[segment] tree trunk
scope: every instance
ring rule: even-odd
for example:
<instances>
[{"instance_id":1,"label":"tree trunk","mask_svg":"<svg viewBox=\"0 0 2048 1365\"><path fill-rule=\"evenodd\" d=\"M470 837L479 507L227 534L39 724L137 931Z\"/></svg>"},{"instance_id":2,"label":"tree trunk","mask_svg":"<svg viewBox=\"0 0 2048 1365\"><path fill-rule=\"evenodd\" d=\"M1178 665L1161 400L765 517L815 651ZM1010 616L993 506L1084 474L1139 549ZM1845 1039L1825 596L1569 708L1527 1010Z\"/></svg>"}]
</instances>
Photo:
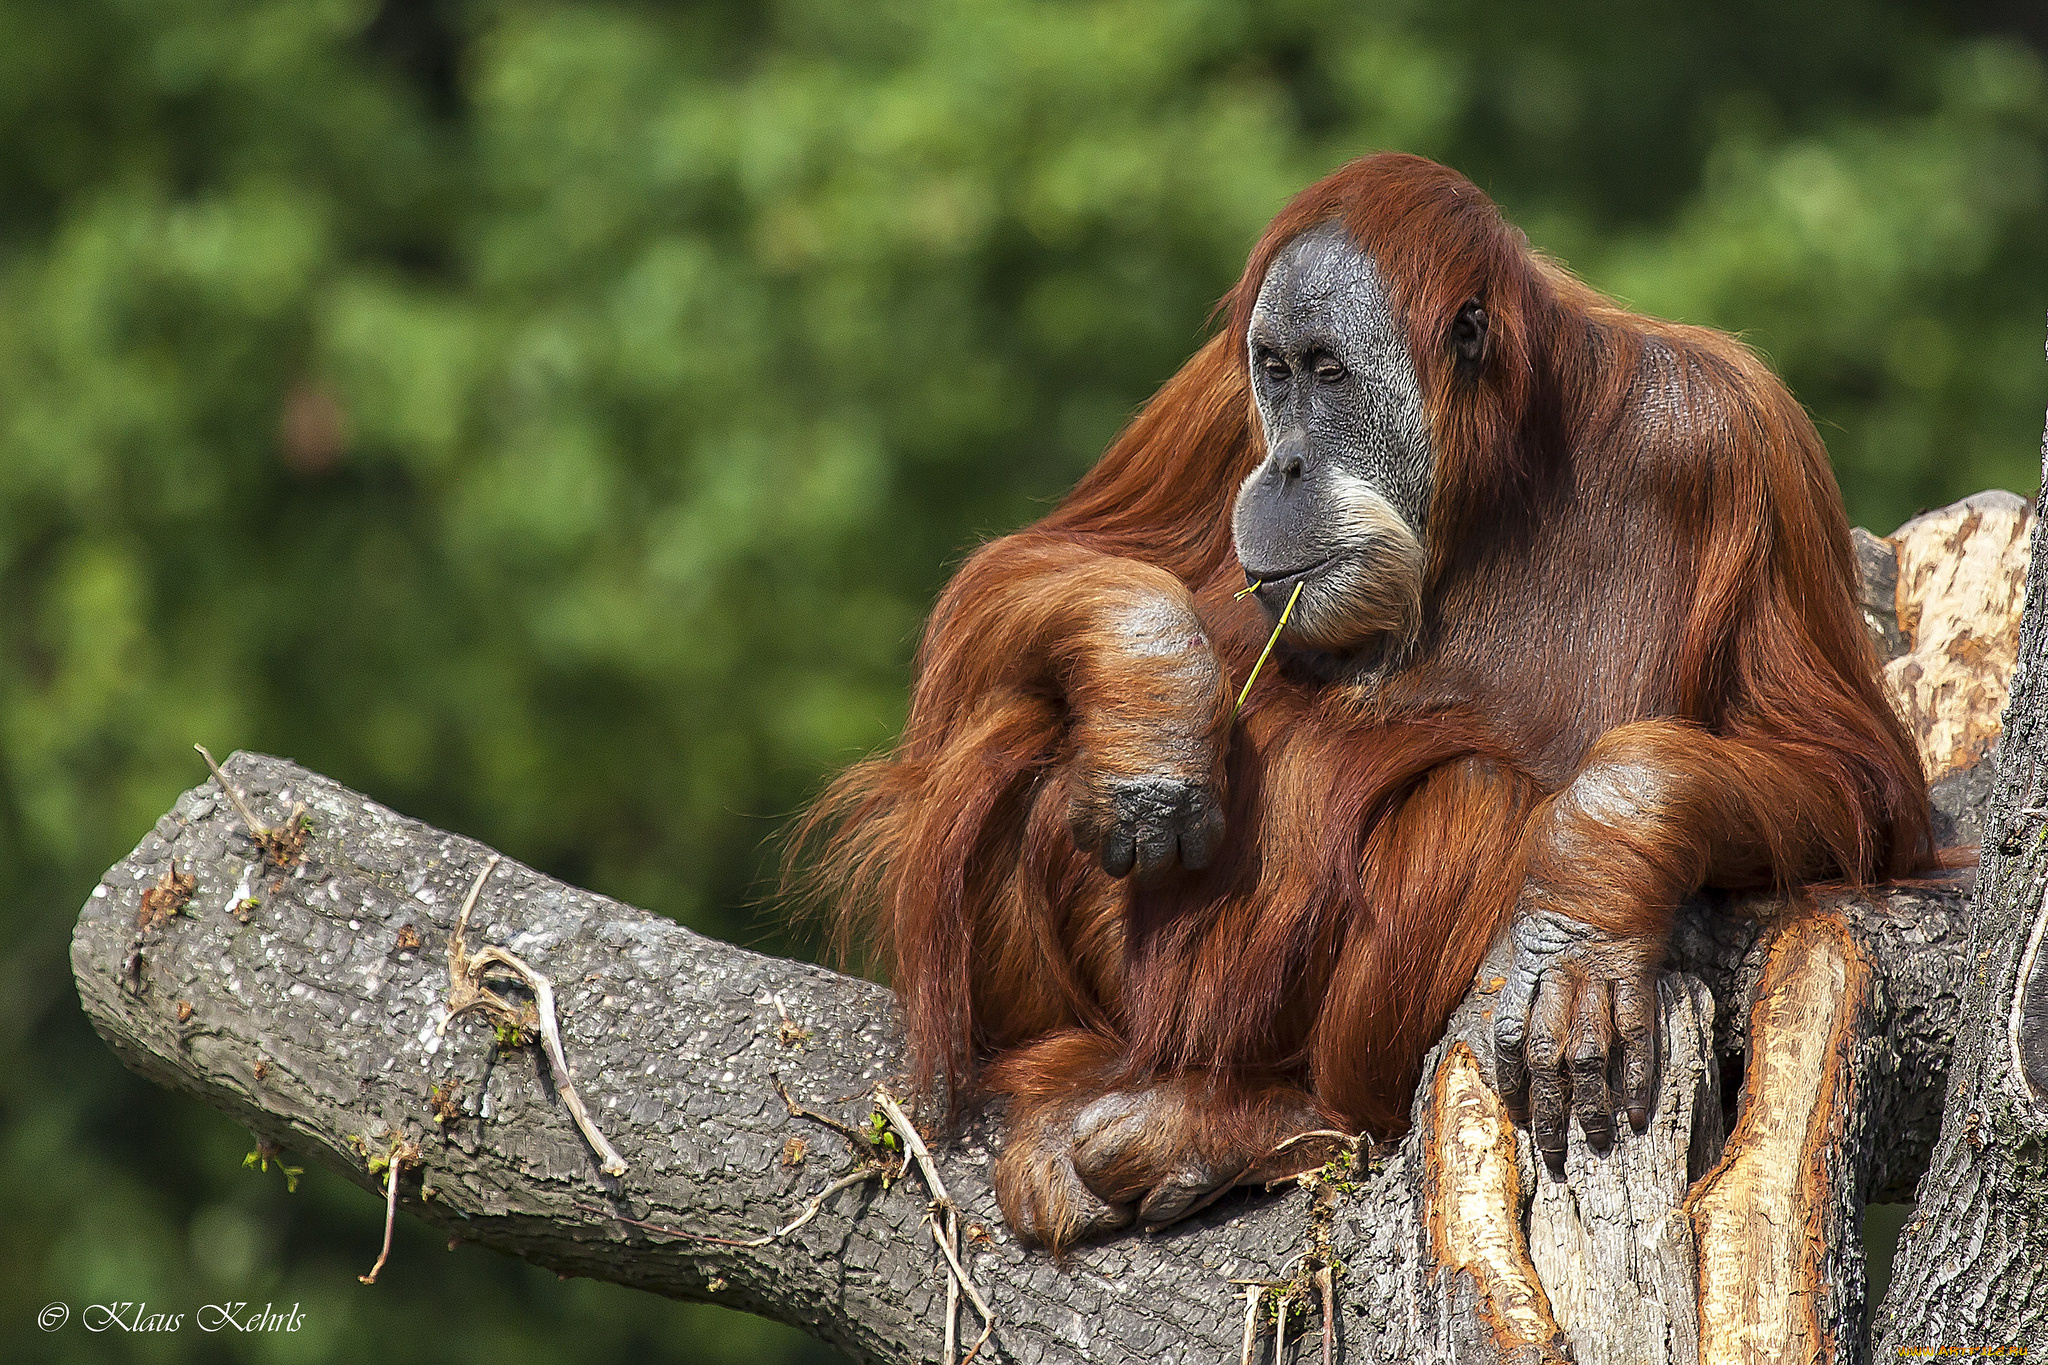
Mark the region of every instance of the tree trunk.
<instances>
[{"instance_id":1,"label":"tree trunk","mask_svg":"<svg viewBox=\"0 0 2048 1365\"><path fill-rule=\"evenodd\" d=\"M400 1206L446 1231L557 1270L762 1312L875 1361L943 1359L949 1285L925 1177L874 1135L876 1099L903 1061L891 996L875 985L740 950L505 861L488 872L457 965L493 944L550 980L575 1091L626 1170L608 1175L537 1050L466 1012L441 1030L451 994L450 938L490 851L392 812L281 759L237 754L226 767L248 816L212 782L190 791L94 893L78 920L72 962L86 1012L124 1061L385 1196L395 1152ZM1661 990L1662 1076L1649 1132L1595 1157L1574 1132L1564 1182L1551 1179L1494 1097L1483 1058L1496 964L1489 964L1432 1057L1407 1137L1278 1194L1238 1194L1157 1237L1125 1236L1054 1261L1018 1246L1001 1223L989 1183L989 1123L935 1146L936 1169L961 1216L961 1260L996 1324L977 1360L1235 1360L1251 1334L1257 1359L1674 1362L1864 1357L1860 1219L1865 1194L1901 1198L1935 1156L1971 1215L1912 1241L1903 1271L1961 1303L1981 1287L2024 1328L2024 1251L2041 1251L2042 1148L2020 1142L2020 1097L1970 1129L1942 1102L1955 1032L2005 1040L2012 967L2034 919L1985 917L1977 937L2012 949L1976 972L1966 875L1876 895L1688 906ZM251 840L250 819L289 828L299 801L311 819L303 849ZM1967 1085L2015 1074L1988 1043L1965 1053ZM2044 987L2022 1006L2023 1055L2041 1063ZM1904 662L1935 639L1927 618L1890 623ZM1945 820L1967 827L1970 764L1950 772ZM1935 700L1920 731L1981 740ZM1989 1309L1960 1309L1941 1336L1989 1330ZM1891 1307L1885 1342L1934 1339ZM1978 1175L1992 1172L2036 1202L2013 1204ZM960 1353L980 1334L976 1312L961 1308ZM2000 811L2035 798L2008 781ZM515 1010L532 998L490 977Z\"/></svg>"},{"instance_id":2,"label":"tree trunk","mask_svg":"<svg viewBox=\"0 0 2048 1365\"><path fill-rule=\"evenodd\" d=\"M2048 697L2042 668L2048 663L2048 564L2037 520L2018 655L1987 821L1980 888L1966 921L1968 973L1940 1138L1895 1260L1893 1285L1874 1323L1885 1360L1941 1350L1957 1355L2048 1343L2048 950L2042 946L2048 919ZM2048 433L2043 436L2044 476L2048 476Z\"/></svg>"}]
</instances>

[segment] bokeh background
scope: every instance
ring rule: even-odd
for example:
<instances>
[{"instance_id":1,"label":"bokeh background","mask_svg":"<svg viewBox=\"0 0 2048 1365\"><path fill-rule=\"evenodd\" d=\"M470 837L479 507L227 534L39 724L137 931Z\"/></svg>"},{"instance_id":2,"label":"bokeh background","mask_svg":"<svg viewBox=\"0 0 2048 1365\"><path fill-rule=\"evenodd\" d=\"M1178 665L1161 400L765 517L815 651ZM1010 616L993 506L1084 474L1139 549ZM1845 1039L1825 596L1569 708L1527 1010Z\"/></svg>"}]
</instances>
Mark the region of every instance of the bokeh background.
<instances>
[{"instance_id":1,"label":"bokeh background","mask_svg":"<svg viewBox=\"0 0 2048 1365\"><path fill-rule=\"evenodd\" d=\"M315 1170L297 1192L242 1166L248 1135L127 1075L82 1023L67 971L69 925L94 881L201 772L190 743L272 750L552 872L740 941L797 952L766 892L776 830L826 773L893 735L920 616L966 546L1037 516L1196 344L1259 229L1293 191L1356 153L1393 146L1450 161L1491 192L1542 247L1637 308L1741 331L1780 368L1821 425L1855 519L1876 529L1986 485L2037 491L2048 259L2048 11L2033 0L1991 5L1737 0L1665 10L1609 0L1399 3L709 0L687 5L439 0L0 0L0 1360L764 1361L830 1358L758 1319L555 1278L407 1227L378 1287L356 1284L380 1236L376 1200ZM43 1303L142 1299L175 1309L223 1297L300 1302L298 1336L113 1338L35 1328Z\"/></svg>"}]
</instances>

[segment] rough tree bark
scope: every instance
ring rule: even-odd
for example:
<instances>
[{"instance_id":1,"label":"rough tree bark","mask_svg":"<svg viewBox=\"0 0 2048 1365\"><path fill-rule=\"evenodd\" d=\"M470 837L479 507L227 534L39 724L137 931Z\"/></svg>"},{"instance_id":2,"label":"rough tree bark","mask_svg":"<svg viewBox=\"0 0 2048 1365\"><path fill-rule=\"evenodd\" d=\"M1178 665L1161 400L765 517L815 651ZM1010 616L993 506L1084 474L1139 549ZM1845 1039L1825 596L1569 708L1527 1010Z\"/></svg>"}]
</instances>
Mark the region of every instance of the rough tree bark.
<instances>
[{"instance_id":1,"label":"rough tree bark","mask_svg":"<svg viewBox=\"0 0 2048 1365\"><path fill-rule=\"evenodd\" d=\"M2043 671L2048 659L2048 559L2037 520L2018 655L1985 829L1981 887L1966 922L1968 974L1939 1143L1898 1249L1892 1289L1875 1317L1883 1358L1945 1349L1956 1354L2048 1343L2048 946L2048 693ZM2044 478L2048 478L2048 430L2042 448Z\"/></svg>"},{"instance_id":2,"label":"rough tree bark","mask_svg":"<svg viewBox=\"0 0 2048 1365\"><path fill-rule=\"evenodd\" d=\"M401 816L281 759L237 754L226 769L256 821L286 827L295 802L311 817L304 849L262 848L214 782L191 790L92 895L78 921L72 959L83 1006L116 1053L142 1074L220 1107L264 1139L322 1162L384 1197L391 1152L400 1151L400 1207L451 1233L558 1270L763 1312L874 1361L941 1359L947 1283L920 1174L845 1185L788 1235L772 1238L867 1151L816 1116L862 1128L902 1057L888 992L812 966L760 957L505 861L488 878L469 923L469 946L500 945L551 978L576 1089L628 1168L613 1178L572 1123L535 1048L507 1046L474 1014L439 1030L451 989L447 942L489 850ZM2003 970L1977 977L1965 874L1926 886L1800 903L1690 906L1662 990L1663 1072L1650 1132L1599 1158L1574 1133L1565 1182L1550 1180L1495 1098L1482 1057L1496 964L1489 964L1432 1058L1408 1135L1285 1193L1234 1196L1162 1236L1121 1238L1055 1262L1019 1248L1003 1228L990 1190L987 1124L937 1148L937 1165L964 1221L963 1258L997 1323L981 1360L1235 1360L1252 1325L1259 1358L1377 1360L1689 1362L1865 1356L1859 1223L1864 1198L1910 1192L1940 1137L1939 1174L1960 1141L1941 1106L1958 1025L1974 1038ZM1950 634L1921 607L1949 599L1910 586L1913 536L1865 545L1901 575L1891 600L1871 574L1873 625L1907 664ZM1969 676L1932 687L1918 733L1956 733L1942 806L1966 834L1984 730L1954 724ZM1939 529L1954 552L2013 507L1957 510ZM1970 1284L2017 1284L2014 1256L1983 1256L1958 1272ZM2039 1237L2047 1203L2013 1214L2007 1244ZM2040 1179L2041 1149L2013 1146L2013 1163ZM1991 1317L1962 1314L1941 1330L1988 1331ZM1276 1351L1273 1302L1285 1298L1286 1351ZM1894 1321L1886 1340L1917 1344L1921 1326ZM1324 1323L1324 1268L1337 1321Z\"/></svg>"}]
</instances>

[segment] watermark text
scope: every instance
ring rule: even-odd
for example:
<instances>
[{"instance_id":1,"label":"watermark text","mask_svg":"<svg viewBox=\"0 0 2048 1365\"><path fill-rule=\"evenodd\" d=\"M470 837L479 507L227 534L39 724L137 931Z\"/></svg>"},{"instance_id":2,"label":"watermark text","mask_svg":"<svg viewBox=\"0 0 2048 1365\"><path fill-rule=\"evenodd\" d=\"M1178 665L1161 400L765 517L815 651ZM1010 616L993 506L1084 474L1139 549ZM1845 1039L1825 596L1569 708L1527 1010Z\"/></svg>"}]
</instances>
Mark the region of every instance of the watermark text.
<instances>
[{"instance_id":1,"label":"watermark text","mask_svg":"<svg viewBox=\"0 0 2048 1365\"><path fill-rule=\"evenodd\" d=\"M83 1305L78 1314L79 1325L89 1332L168 1333L185 1330L188 1326L206 1334L226 1331L247 1333L296 1332L305 1324L304 1314L298 1301L282 1306L270 1301L257 1306L246 1301L224 1301L204 1304L189 1311L168 1311L143 1301L116 1301ZM38 1315L38 1326L52 1333L67 1325L72 1315L71 1306L60 1301L46 1305Z\"/></svg>"}]
</instances>

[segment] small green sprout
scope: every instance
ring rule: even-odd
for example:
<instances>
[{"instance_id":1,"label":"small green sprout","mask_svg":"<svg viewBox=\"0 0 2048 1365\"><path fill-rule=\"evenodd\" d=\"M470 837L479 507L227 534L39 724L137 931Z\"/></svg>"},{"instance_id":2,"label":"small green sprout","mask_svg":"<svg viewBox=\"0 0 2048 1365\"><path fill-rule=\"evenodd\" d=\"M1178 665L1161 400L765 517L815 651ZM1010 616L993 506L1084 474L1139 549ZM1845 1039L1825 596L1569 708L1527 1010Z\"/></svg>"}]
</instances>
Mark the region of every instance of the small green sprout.
<instances>
[{"instance_id":1,"label":"small green sprout","mask_svg":"<svg viewBox=\"0 0 2048 1365\"><path fill-rule=\"evenodd\" d=\"M881 1111L873 1111L869 1116L865 1124L865 1136L870 1145L895 1152L900 1150L900 1140L886 1116Z\"/></svg>"},{"instance_id":2,"label":"small green sprout","mask_svg":"<svg viewBox=\"0 0 2048 1365\"><path fill-rule=\"evenodd\" d=\"M245 1169L255 1169L267 1174L272 1160L276 1162L286 1181L288 1194L295 1194L300 1177L304 1175L304 1168L288 1164L281 1160L281 1148L265 1140L259 1140L255 1149L246 1156L242 1164Z\"/></svg>"}]
</instances>

